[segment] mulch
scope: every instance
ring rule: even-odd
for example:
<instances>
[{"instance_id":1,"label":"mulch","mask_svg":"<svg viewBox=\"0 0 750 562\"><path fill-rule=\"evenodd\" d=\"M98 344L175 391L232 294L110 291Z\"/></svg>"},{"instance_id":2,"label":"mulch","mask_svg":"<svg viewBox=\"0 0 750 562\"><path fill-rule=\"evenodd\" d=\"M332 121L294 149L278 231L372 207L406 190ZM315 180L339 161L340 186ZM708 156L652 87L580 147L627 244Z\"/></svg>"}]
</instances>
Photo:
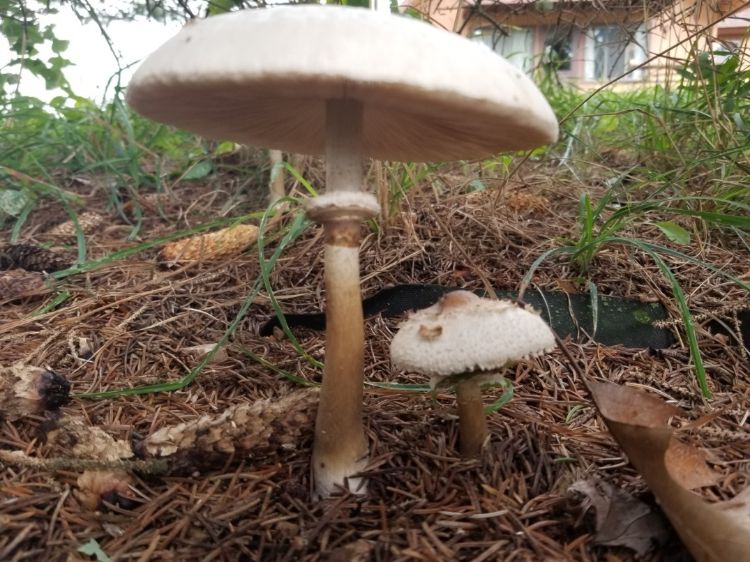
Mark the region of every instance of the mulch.
<instances>
[{"instance_id":1,"label":"mulch","mask_svg":"<svg viewBox=\"0 0 750 562\"><path fill-rule=\"evenodd\" d=\"M213 467L177 474L136 474L130 504L93 511L83 506L76 487L77 472L0 464L0 560L91 560L76 549L94 538L112 560L484 561L489 560L689 560L674 534L652 553L640 558L626 547L597 544L593 515L569 486L582 479L601 479L654 506L652 496L605 428L583 386L562 353L555 352L509 370L514 399L489 418L492 440L482 460L466 461L458 458L454 396L366 387L364 412L371 452L367 496L311 500L309 465L313 428L307 429L297 446L226 459ZM180 379L201 361L188 347L217 342L234 319L260 272L255 248L233 259L169 269L156 263L157 248L60 281L56 288L71 294L57 309L32 316L45 301L35 297L0 306L0 366L19 361L52 368L70 379L74 393L96 392ZM362 247L362 285L365 296L396 283L433 283L470 288L514 289L537 256L574 235L579 192L589 188L564 173L529 167L508 183L485 178L490 190L470 191L467 171L445 170L408 192L388 224L368 230ZM733 496L750 481L750 381L747 350L731 337L705 329L718 315L732 327L732 313L748 307L747 293L696 265L668 257L693 310L714 399L701 399L669 284L648 257L629 247L610 246L598 254L589 273L600 293L662 302L670 312L679 344L662 352L568 342L569 351L588 376L647 389L679 405L703 424L680 437L710 451L712 466L724 475L721 484L699 492L713 501ZM283 337L261 338L256 332L273 312L263 290L227 346L227 354L208 364L193 383L181 391L92 400L74 398L64 409L120 439L133 440L171 424L222 411L232 404L285 395L299 385L247 356L249 350L282 371L319 383L321 372L310 359L323 359L323 334L302 329L296 334L308 358ZM233 216L253 208L218 177L212 184L183 187L157 211L147 210L139 238L145 241L226 213ZM313 225L283 253L270 278L277 299L288 312L323 309L321 232ZM366 321L366 380L419 384L423 378L392 371L387 347L400 319L375 317ZM677 248L749 281L750 250L729 236L696 230L693 245ZM43 439L51 421L41 415L0 423L0 447L42 458L65 455ZM86 209L107 215L108 221L88 237L90 257L100 257L134 243L125 240L132 227L108 208L103 195L91 199ZM557 256L539 267L532 284L544 289L584 290L569 259ZM31 216L23 242L40 243L59 215L50 203ZM638 222L623 234L670 245L650 223ZM83 341L94 349L92 357L79 352ZM502 391L488 390L488 403Z\"/></svg>"}]
</instances>

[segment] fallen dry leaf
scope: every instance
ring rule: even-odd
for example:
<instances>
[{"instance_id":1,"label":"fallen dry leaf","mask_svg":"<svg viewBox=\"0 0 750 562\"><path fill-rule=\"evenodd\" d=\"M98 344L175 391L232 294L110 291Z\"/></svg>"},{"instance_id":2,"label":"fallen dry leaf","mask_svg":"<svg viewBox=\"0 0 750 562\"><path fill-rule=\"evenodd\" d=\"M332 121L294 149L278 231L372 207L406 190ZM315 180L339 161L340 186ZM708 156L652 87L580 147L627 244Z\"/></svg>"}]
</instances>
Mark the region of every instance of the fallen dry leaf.
<instances>
[{"instance_id":1,"label":"fallen dry leaf","mask_svg":"<svg viewBox=\"0 0 750 562\"><path fill-rule=\"evenodd\" d=\"M599 545L624 546L643 556L658 546L666 543L670 535L662 514L628 493L603 480L580 480L570 486L569 490L585 495L585 508L594 507L596 532L594 542Z\"/></svg>"},{"instance_id":2,"label":"fallen dry leaf","mask_svg":"<svg viewBox=\"0 0 750 562\"><path fill-rule=\"evenodd\" d=\"M183 348L183 351L200 358L206 355L212 351L216 345L215 343L207 343ZM224 361L228 358L228 354L226 350L226 347L222 346L216 352L209 363L220 363Z\"/></svg>"},{"instance_id":3,"label":"fallen dry leaf","mask_svg":"<svg viewBox=\"0 0 750 562\"><path fill-rule=\"evenodd\" d=\"M690 490L696 487L710 485L716 481L716 476L707 465L701 451L677 441L668 425L669 418L682 412L677 408L667 404L655 396L641 390L609 383L588 382L594 400L610 431L628 456L631 462L643 477L677 532L696 560L700 562L737 562L750 561L750 488L731 501L710 503Z\"/></svg>"}]
</instances>

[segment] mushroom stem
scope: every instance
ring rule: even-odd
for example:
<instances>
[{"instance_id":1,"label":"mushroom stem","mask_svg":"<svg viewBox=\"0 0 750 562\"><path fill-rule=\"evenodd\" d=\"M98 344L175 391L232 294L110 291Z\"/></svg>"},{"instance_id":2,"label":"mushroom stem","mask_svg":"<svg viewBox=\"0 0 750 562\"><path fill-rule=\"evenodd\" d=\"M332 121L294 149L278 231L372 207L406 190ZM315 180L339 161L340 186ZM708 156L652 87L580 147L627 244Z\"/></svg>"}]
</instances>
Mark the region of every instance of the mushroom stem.
<instances>
[{"instance_id":1,"label":"mushroom stem","mask_svg":"<svg viewBox=\"0 0 750 562\"><path fill-rule=\"evenodd\" d=\"M479 455L488 435L487 423L482 400L480 385L477 381L470 379L459 381L456 385L457 401L459 421L459 443L461 455L465 458L475 457Z\"/></svg>"},{"instance_id":2,"label":"mushroom stem","mask_svg":"<svg viewBox=\"0 0 750 562\"><path fill-rule=\"evenodd\" d=\"M342 99L334 99L326 101L326 189L328 193L339 191L353 191L358 192L362 190L363 176L362 166L363 162L362 140L363 123L363 103L356 100Z\"/></svg>"},{"instance_id":3,"label":"mushroom stem","mask_svg":"<svg viewBox=\"0 0 750 562\"><path fill-rule=\"evenodd\" d=\"M285 190L285 172L283 166L283 155L281 150L269 150L269 159L271 167L269 186L269 203L273 204L286 195Z\"/></svg>"},{"instance_id":4,"label":"mushroom stem","mask_svg":"<svg viewBox=\"0 0 750 562\"><path fill-rule=\"evenodd\" d=\"M364 493L365 487L361 478L351 478L366 466L368 450L362 422L364 347L364 332L359 273L360 218L344 212L341 216L329 216L324 219L325 245L326 331L325 366L316 423L314 448L312 461L316 495L326 497L341 487L355 493ZM361 145L362 135L362 103L348 100L328 100L327 105L326 136L327 180L327 193L339 191L360 191L363 182Z\"/></svg>"}]
</instances>

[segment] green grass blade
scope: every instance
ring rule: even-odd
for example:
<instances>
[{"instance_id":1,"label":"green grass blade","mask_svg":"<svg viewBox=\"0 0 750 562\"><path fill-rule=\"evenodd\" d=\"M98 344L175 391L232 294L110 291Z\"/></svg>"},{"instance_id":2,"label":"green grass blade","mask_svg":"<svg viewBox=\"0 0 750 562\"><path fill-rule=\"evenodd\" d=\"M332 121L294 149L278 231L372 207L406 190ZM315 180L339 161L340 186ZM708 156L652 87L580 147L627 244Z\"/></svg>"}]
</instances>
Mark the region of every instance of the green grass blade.
<instances>
[{"instance_id":1,"label":"green grass blade","mask_svg":"<svg viewBox=\"0 0 750 562\"><path fill-rule=\"evenodd\" d=\"M65 290L58 292L50 301L35 311L31 313L31 316L40 316L49 312L56 309L59 305L66 301L70 296L69 292Z\"/></svg>"},{"instance_id":2,"label":"green grass blade","mask_svg":"<svg viewBox=\"0 0 750 562\"><path fill-rule=\"evenodd\" d=\"M514 389L511 381L503 378L499 383L496 383L503 388L503 394L496 400L484 407L484 412L487 414L495 413L512 400L514 393Z\"/></svg>"},{"instance_id":3,"label":"green grass blade","mask_svg":"<svg viewBox=\"0 0 750 562\"><path fill-rule=\"evenodd\" d=\"M253 352L249 349L245 347L238 347L238 350L244 355L283 378L284 378L296 384L304 386L320 386L319 383L313 382L278 367L261 356Z\"/></svg>"},{"instance_id":4,"label":"green grass blade","mask_svg":"<svg viewBox=\"0 0 750 562\"><path fill-rule=\"evenodd\" d=\"M647 244L643 244L636 240L628 240L628 244L640 249L648 254L654 261L662 273L669 281L671 285L674 297L679 309L688 343L691 357L693 361L696 377L704 397L710 399L712 395L707 383L707 378L695 331L694 321L685 296L680 284L675 275L657 252L649 248Z\"/></svg>"},{"instance_id":5,"label":"green grass blade","mask_svg":"<svg viewBox=\"0 0 750 562\"><path fill-rule=\"evenodd\" d=\"M323 368L323 364L308 354L301 345L287 324L286 319L276 297L269 278L273 267L265 258L264 251L266 244L265 237L261 234L258 238L257 243L261 280L269 298L272 307L279 321L282 330L296 351L309 363L317 368ZM304 232L310 224L307 220L304 212L298 212L289 228L287 236L294 235L295 237ZM287 202L300 203L292 198L284 197L268 208L261 219L259 230L262 234L266 231L267 222L273 212L274 207ZM273 254L273 264L280 255L279 248L284 246L283 241Z\"/></svg>"}]
</instances>

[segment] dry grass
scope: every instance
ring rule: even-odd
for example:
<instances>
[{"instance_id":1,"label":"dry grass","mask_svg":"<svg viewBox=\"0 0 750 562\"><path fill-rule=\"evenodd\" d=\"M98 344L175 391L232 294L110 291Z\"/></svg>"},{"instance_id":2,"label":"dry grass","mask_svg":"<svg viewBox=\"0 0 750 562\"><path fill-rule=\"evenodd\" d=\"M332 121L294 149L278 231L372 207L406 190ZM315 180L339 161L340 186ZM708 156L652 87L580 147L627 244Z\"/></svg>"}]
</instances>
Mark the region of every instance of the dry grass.
<instances>
[{"instance_id":1,"label":"dry grass","mask_svg":"<svg viewBox=\"0 0 750 562\"><path fill-rule=\"evenodd\" d=\"M639 496L647 490L600 422L584 389L558 352L508 373L517 393L509 405L490 417L491 446L483 461L461 461L457 455L453 397L367 389L365 411L371 453L369 494L362 499L348 497L321 504L310 501L309 457L312 427L294 450L278 450L247 458L231 458L207 471L163 476L138 475L133 491L134 506L95 513L82 507L75 488L77 474L4 465L0 478L0 560L77 560L76 548L94 537L113 560L304 560L308 561L383 560L633 560L627 549L594 545L592 523L566 489L578 478L600 477ZM260 271L253 250L225 263L193 264L173 271L155 266L155 250L61 282L72 297L54 311L32 318L41 301L25 301L0 307L0 364L22 361L50 366L70 379L76 392L108 390L180 378L199 362L189 347L219 341ZM361 256L365 294L399 283L432 283L471 288L515 288L534 258L572 230L579 184L538 173L504 187L504 201L494 191L457 195L426 189L412 192L386 231L367 235ZM721 485L703 492L710 497L726 497L747 486L750 458L748 358L744 349L698 327L715 398L710 404L702 402L683 347L661 353L585 344L569 344L589 376L646 387L678 403L704 424L683 437L711 451L712 460L725 477ZM93 401L75 400L64 409L124 440L146 435L161 427L218 411L237 402L284 395L293 385L241 354L246 347L282 369L316 382L321 373L296 353L289 342L255 335L271 310L262 294L230 343L226 357L209 364L196 381L184 391ZM323 306L321 242L314 227L285 252L271 278L279 299L287 310L315 310ZM591 274L601 293L660 300L678 318L667 283L647 259L627 249L612 247L598 256ZM166 222L155 212L147 214L143 236L151 238L229 208L240 213L230 192L204 193L198 190L165 203ZM707 322L717 305L746 307L747 296L693 265L673 263L695 313L705 313ZM380 381L425 382L390 370L387 347L399 319L378 317L367 321L366 378ZM43 457L62 454L43 442L45 419L0 422L0 447ZM747 279L748 252L713 235L694 247L694 254ZM126 224L116 218L89 238L93 256L101 256L125 245ZM534 281L540 288L571 289L576 273L560 259L543 265ZM302 345L312 356L322 358L323 340L320 333L299 332ZM51 222L39 213L29 232L39 240ZM678 545L653 555L658 560L686 559ZM92 341L95 352L89 360L79 357L80 337ZM106 213L102 202L91 201L89 210ZM657 236L649 227L642 227L639 236Z\"/></svg>"}]
</instances>

